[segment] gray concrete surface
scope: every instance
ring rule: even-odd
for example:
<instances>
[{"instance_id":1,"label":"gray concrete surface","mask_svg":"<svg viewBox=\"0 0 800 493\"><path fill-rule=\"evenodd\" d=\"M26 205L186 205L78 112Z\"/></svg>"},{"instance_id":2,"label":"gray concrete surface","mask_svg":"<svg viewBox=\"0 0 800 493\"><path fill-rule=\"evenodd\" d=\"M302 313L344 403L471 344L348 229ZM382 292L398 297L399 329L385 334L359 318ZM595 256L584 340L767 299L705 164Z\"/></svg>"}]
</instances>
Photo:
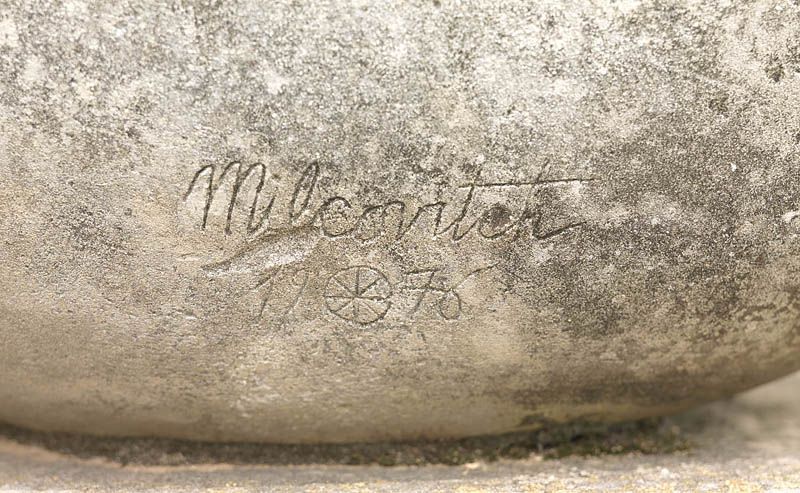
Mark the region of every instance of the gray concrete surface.
<instances>
[{"instance_id":1,"label":"gray concrete surface","mask_svg":"<svg viewBox=\"0 0 800 493\"><path fill-rule=\"evenodd\" d=\"M682 434L691 444L687 450L649 455L634 452L618 455L581 457L575 456L547 461L534 452L527 458L489 462L480 461L456 466L439 465L387 467L372 465L349 466L307 465L284 466L213 463L172 466L119 465L105 457L80 459L29 445L21 445L8 438L0 438L0 491L66 490L107 492L118 491L189 491L208 490L224 492L252 491L367 492L420 492L451 491L459 492L616 491L644 492L679 491L800 491L800 373L726 401L718 402L669 419L669 426L679 426Z\"/></svg>"}]
</instances>

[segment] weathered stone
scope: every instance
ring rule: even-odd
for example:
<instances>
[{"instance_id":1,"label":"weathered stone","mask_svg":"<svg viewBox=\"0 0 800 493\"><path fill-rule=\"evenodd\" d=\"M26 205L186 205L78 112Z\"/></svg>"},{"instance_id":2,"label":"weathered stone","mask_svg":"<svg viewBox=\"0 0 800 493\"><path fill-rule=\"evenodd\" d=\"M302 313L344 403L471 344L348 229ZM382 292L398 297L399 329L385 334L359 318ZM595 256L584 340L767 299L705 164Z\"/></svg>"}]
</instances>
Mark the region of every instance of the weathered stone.
<instances>
[{"instance_id":1,"label":"weathered stone","mask_svg":"<svg viewBox=\"0 0 800 493\"><path fill-rule=\"evenodd\" d=\"M0 420L36 428L110 434L288 442L380 440L496 433L573 420L614 420L667 413L747 388L800 367L800 172L800 6L790 2L505 1L468 5L452 2L96 2L67 1L57 6L14 0L0 5Z\"/></svg>"}]
</instances>

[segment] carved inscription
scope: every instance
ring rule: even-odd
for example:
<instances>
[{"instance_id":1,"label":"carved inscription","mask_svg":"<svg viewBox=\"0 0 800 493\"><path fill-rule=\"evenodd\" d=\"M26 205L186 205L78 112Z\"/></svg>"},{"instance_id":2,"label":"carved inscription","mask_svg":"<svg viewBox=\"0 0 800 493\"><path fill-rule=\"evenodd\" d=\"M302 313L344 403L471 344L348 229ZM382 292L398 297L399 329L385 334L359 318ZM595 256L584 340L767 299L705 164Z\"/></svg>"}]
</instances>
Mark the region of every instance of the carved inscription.
<instances>
[{"instance_id":1,"label":"carved inscription","mask_svg":"<svg viewBox=\"0 0 800 493\"><path fill-rule=\"evenodd\" d=\"M259 319L266 313L289 315L295 308L304 294L310 279L309 271L304 268L293 268L281 266L270 272L259 281L255 287L256 290L264 289L263 299L261 303L258 315ZM282 295L277 294L280 290Z\"/></svg>"},{"instance_id":2,"label":"carved inscription","mask_svg":"<svg viewBox=\"0 0 800 493\"><path fill-rule=\"evenodd\" d=\"M236 161L223 165L205 165L193 173L183 198L189 226L235 246L222 259L202 267L210 277L238 278L260 303L252 308L257 320L279 323L287 316L309 317L317 314L365 327L384 320L433 319L446 322L460 321L497 295L505 296L508 287L499 275L494 279L506 287L500 290L481 276L495 270L507 250L505 246L474 250L477 242L550 242L586 224L575 211L582 198L581 192L594 178L555 173L545 164L529 178L503 181L482 179L480 169L466 183L405 183L398 179L389 185L394 193L372 189L365 193L365 183L352 183L337 175L336 167L315 162L272 169L263 163L246 164ZM353 258L370 259L372 265L356 264L334 271L326 270L322 259L336 258L343 253ZM470 262L486 264L469 269ZM473 279L481 285L466 285Z\"/></svg>"},{"instance_id":3,"label":"carved inscription","mask_svg":"<svg viewBox=\"0 0 800 493\"><path fill-rule=\"evenodd\" d=\"M385 275L377 269L371 267L360 265L341 270L329 278L324 295L325 303L329 311L342 319L365 325L384 318L391 305L389 299L392 293L392 289Z\"/></svg>"},{"instance_id":4,"label":"carved inscription","mask_svg":"<svg viewBox=\"0 0 800 493\"><path fill-rule=\"evenodd\" d=\"M473 270L466 275L455 280L446 276L442 268L425 268L408 270L392 278L374 266L354 265L328 274L311 272L303 267L298 269L282 266L275 269L253 288L263 296L258 315L258 319L288 316L299 306L315 305L318 298L312 294L317 286L322 287L321 306L328 313L342 320L364 326L368 326L389 316L410 319L420 316L448 321L460 320L466 308L467 302L461 290L466 282L494 269L497 265L491 265Z\"/></svg>"},{"instance_id":5,"label":"carved inscription","mask_svg":"<svg viewBox=\"0 0 800 493\"><path fill-rule=\"evenodd\" d=\"M418 203L408 198L389 198L379 203L356 205L352 198L337 193L325 194L319 189L323 168L318 162L308 164L294 180L289 179L290 187L285 187L285 179L280 183L274 183L273 176L264 164L232 162L224 166L206 165L194 173L183 200L199 202L197 224L204 231L211 227L211 211L216 210L221 217L221 227L226 235L238 231L251 235L265 236L283 234L291 230L315 226L321 235L330 238L350 237L366 242L384 238L395 241L412 234L435 238L446 238L457 243L471 236L487 240L531 238L540 241L553 238L581 226L583 221L568 221L554 226L536 200L541 191L547 188L586 184L593 181L592 177L551 178L549 166L543 166L532 180L489 182L478 180L453 186L444 191L438 200ZM504 201L493 201L492 197L504 197Z\"/></svg>"},{"instance_id":6,"label":"carved inscription","mask_svg":"<svg viewBox=\"0 0 800 493\"><path fill-rule=\"evenodd\" d=\"M462 298L457 291L467 280L496 267L492 265L472 271L456 284L448 286L441 276L441 269L424 269L411 271L404 274L404 282L400 289L416 293L416 297L413 307L409 315L413 316L427 303L432 304L437 313L445 320L455 320L461 317L462 311Z\"/></svg>"}]
</instances>

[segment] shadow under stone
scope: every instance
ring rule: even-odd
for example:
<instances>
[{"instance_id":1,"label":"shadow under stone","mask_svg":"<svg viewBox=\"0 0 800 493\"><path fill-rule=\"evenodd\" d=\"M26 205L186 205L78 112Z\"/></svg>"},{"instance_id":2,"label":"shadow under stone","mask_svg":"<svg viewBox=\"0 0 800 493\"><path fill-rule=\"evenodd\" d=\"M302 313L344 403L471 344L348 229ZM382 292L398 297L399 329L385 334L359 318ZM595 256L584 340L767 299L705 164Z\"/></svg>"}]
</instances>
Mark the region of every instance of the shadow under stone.
<instances>
[{"instance_id":1,"label":"shadow under stone","mask_svg":"<svg viewBox=\"0 0 800 493\"><path fill-rule=\"evenodd\" d=\"M523 459L534 455L547 459L580 456L634 453L659 454L687 450L691 445L684 432L670 418L655 418L615 424L580 423L553 426L537 431L449 440L421 441L389 443L326 444L322 445L300 444L215 443L159 438L108 438L58 432L39 432L0 423L0 436L23 445L35 446L81 459L100 458L124 465L169 466L224 463L239 465L362 465L375 464L384 466L437 464L456 465L479 461L490 462L502 459Z\"/></svg>"}]
</instances>

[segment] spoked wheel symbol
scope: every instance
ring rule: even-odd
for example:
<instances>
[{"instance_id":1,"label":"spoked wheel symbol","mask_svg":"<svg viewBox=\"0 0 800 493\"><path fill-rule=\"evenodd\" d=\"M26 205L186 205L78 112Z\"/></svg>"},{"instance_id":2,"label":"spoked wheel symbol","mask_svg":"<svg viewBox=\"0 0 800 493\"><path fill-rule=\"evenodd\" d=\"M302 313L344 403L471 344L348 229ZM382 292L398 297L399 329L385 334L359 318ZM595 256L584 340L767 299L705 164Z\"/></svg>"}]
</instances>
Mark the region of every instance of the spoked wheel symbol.
<instances>
[{"instance_id":1,"label":"spoked wheel symbol","mask_svg":"<svg viewBox=\"0 0 800 493\"><path fill-rule=\"evenodd\" d=\"M367 266L354 266L342 270L331 276L325 288L324 297L327 308L335 315L345 320L362 325L367 325L383 318L391 306L389 299L392 293L391 285L385 275L379 271Z\"/></svg>"}]
</instances>

